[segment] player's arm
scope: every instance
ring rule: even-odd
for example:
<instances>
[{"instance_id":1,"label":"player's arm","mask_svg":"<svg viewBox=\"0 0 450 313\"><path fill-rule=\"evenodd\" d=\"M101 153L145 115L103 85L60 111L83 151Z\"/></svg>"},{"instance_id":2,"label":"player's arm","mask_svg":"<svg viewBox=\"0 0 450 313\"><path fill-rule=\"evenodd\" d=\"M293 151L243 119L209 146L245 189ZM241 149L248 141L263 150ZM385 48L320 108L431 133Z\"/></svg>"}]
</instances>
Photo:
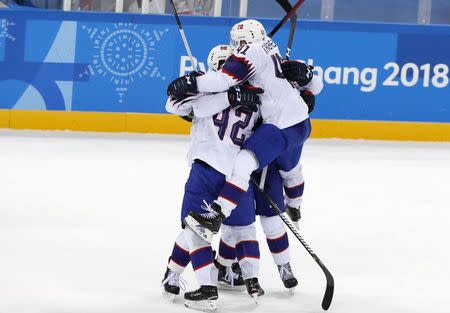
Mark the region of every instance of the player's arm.
<instances>
[{"instance_id":1,"label":"player's arm","mask_svg":"<svg viewBox=\"0 0 450 313\"><path fill-rule=\"evenodd\" d=\"M220 92L228 90L230 87L238 85L248 80L253 75L255 70L253 65L247 56L241 53L233 54L228 58L220 71L214 72L212 71L201 77L197 78L198 91L203 92Z\"/></svg>"},{"instance_id":2,"label":"player's arm","mask_svg":"<svg viewBox=\"0 0 450 313\"><path fill-rule=\"evenodd\" d=\"M206 94L199 98L193 103L193 107L194 115L200 118L209 117L220 112L229 107L228 97L227 96L227 92L223 92L219 93L211 94Z\"/></svg>"},{"instance_id":3,"label":"player's arm","mask_svg":"<svg viewBox=\"0 0 450 313\"><path fill-rule=\"evenodd\" d=\"M282 68L284 76L289 80L293 82L296 87L299 91L302 98L308 106L308 113L312 113L315 107L315 96L321 92L323 88L323 83L322 79L313 73L313 68L305 63L298 61L286 61L282 63Z\"/></svg>"},{"instance_id":4,"label":"player's arm","mask_svg":"<svg viewBox=\"0 0 450 313\"><path fill-rule=\"evenodd\" d=\"M170 97L168 99L166 103L166 111L173 114L181 116L188 116L192 111L193 110L194 96L190 96L183 99L178 100L174 98Z\"/></svg>"},{"instance_id":5,"label":"player's arm","mask_svg":"<svg viewBox=\"0 0 450 313\"><path fill-rule=\"evenodd\" d=\"M322 79L318 76L314 74L311 80L308 84L303 87L304 89L309 91L310 92L314 95L318 95L322 90L324 86Z\"/></svg>"},{"instance_id":6,"label":"player's arm","mask_svg":"<svg viewBox=\"0 0 450 313\"><path fill-rule=\"evenodd\" d=\"M201 92L210 93L214 93L227 91L230 87L235 86L244 82L251 78L255 71L255 67L251 60L258 60L257 56L258 52L255 47L249 48L252 46L242 46L245 47L249 47L239 50L228 58L220 71L209 71L205 74L197 77L194 74L186 75L176 79L170 83L167 90L167 94L175 99L179 99L187 95L191 95Z\"/></svg>"},{"instance_id":7,"label":"player's arm","mask_svg":"<svg viewBox=\"0 0 450 313\"><path fill-rule=\"evenodd\" d=\"M205 94L193 102L194 115L197 117L208 117L220 112L229 107L233 108L244 107L254 112L258 112L258 107L261 103L259 97L264 91L260 88L249 86L238 85L240 86L236 86L230 87L227 92L224 92L212 94Z\"/></svg>"}]
</instances>

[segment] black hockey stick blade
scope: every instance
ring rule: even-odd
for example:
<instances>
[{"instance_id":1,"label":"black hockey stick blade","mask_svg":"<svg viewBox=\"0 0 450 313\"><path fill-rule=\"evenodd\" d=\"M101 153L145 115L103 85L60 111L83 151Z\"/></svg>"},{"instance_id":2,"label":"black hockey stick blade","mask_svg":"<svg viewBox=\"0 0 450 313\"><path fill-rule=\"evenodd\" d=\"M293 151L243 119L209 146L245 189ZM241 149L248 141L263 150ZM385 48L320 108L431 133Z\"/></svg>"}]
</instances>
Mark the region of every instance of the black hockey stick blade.
<instances>
[{"instance_id":1,"label":"black hockey stick blade","mask_svg":"<svg viewBox=\"0 0 450 313\"><path fill-rule=\"evenodd\" d=\"M285 59L289 61L290 57L294 36L297 20L297 14L293 14L290 19L290 30L288 42L286 50ZM283 9L286 13L289 13L292 9L292 7L288 0L276 0L276 1Z\"/></svg>"},{"instance_id":2,"label":"black hockey stick blade","mask_svg":"<svg viewBox=\"0 0 450 313\"><path fill-rule=\"evenodd\" d=\"M177 24L179 29L182 29L182 25L176 8L175 4L173 0L170 0L171 6L172 6L172 10L174 14Z\"/></svg>"},{"instance_id":3,"label":"black hockey stick blade","mask_svg":"<svg viewBox=\"0 0 450 313\"><path fill-rule=\"evenodd\" d=\"M331 304L333 298L334 290L334 279L332 275L323 263L314 252L306 242L295 227L294 227L290 221L278 206L262 188L260 188L256 180L252 176L251 178L252 182L258 190L274 209L275 209L282 220L300 242L320 267L325 275L326 279L326 288L324 296L322 302L322 306L323 310L328 310Z\"/></svg>"},{"instance_id":4,"label":"black hockey stick blade","mask_svg":"<svg viewBox=\"0 0 450 313\"><path fill-rule=\"evenodd\" d=\"M291 16L295 14L298 8L302 5L305 0L299 0L292 8L283 18L272 30L268 35L269 37L273 37L278 31L291 17Z\"/></svg>"},{"instance_id":5,"label":"black hockey stick blade","mask_svg":"<svg viewBox=\"0 0 450 313\"><path fill-rule=\"evenodd\" d=\"M288 0L276 0L276 1L285 11L287 13L292 9L292 5L290 4Z\"/></svg>"},{"instance_id":6,"label":"black hockey stick blade","mask_svg":"<svg viewBox=\"0 0 450 313\"><path fill-rule=\"evenodd\" d=\"M291 16L290 25L290 33L286 50L285 59L288 60L290 59L291 51L293 43L294 35L296 27L297 19L297 14L295 14Z\"/></svg>"}]
</instances>

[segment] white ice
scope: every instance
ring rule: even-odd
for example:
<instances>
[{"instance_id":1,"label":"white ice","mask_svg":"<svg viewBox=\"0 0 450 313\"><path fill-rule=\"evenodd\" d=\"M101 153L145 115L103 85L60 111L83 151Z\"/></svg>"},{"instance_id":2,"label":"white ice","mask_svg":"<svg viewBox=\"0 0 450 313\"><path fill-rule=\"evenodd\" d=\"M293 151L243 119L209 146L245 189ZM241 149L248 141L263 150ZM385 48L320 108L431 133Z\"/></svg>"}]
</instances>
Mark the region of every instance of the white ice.
<instances>
[{"instance_id":1,"label":"white ice","mask_svg":"<svg viewBox=\"0 0 450 313\"><path fill-rule=\"evenodd\" d=\"M175 237L179 230L179 210L188 169L184 158L188 145L187 137L179 136L17 131L1 130L0 135L0 313L138 313L187 311L180 296L174 303L168 303L161 295L160 283ZM310 140L305 147L303 161L307 183L301 225L303 236L334 275L336 284L334 301L329 311L337 313L449 313L448 288L450 277L449 227L450 213L450 143L426 143L326 140ZM290 236L293 269L300 279L300 285L294 296L290 296L283 288L260 230L262 257L261 283L267 292L257 307L245 293L221 292L219 302L219 312L319 312L325 281L319 268L294 237ZM198 287L189 269L184 276L189 282L188 290Z\"/></svg>"}]
</instances>

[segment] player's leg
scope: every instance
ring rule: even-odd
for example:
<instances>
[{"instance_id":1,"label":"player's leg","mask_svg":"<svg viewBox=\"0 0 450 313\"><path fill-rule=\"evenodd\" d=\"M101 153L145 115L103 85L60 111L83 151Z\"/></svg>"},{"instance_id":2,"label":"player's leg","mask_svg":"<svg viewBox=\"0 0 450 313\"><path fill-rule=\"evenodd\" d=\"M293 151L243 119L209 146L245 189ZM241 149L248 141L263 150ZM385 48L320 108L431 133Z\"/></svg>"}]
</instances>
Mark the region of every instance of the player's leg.
<instances>
[{"instance_id":1,"label":"player's leg","mask_svg":"<svg viewBox=\"0 0 450 313\"><path fill-rule=\"evenodd\" d=\"M256 297L264 295L264 291L259 284L260 256L259 244L256 238L256 228L254 222L250 225L244 226L233 226L233 230L236 240L236 253L248 294L252 297L256 299Z\"/></svg>"},{"instance_id":2,"label":"player's leg","mask_svg":"<svg viewBox=\"0 0 450 313\"><path fill-rule=\"evenodd\" d=\"M228 289L243 290L245 285L242 275L241 267L237 261L236 248L236 226L244 227L253 224L255 221L255 213L253 188L249 188L249 189L239 204L229 217L224 220L221 230L221 239L219 245L219 253L216 261L216 265L219 270L219 282L222 282L221 287L225 287Z\"/></svg>"},{"instance_id":3,"label":"player's leg","mask_svg":"<svg viewBox=\"0 0 450 313\"><path fill-rule=\"evenodd\" d=\"M189 227L199 236L210 243L213 235L212 229L216 229L215 234L219 230L222 220L218 221L215 218L217 214L210 206L220 193L225 181L225 176L204 162L197 159L193 164L190 176L185 188L185 195L183 200L182 221ZM198 223L198 219L202 219L203 223ZM192 173L194 170L194 176Z\"/></svg>"},{"instance_id":4,"label":"player's leg","mask_svg":"<svg viewBox=\"0 0 450 313\"><path fill-rule=\"evenodd\" d=\"M219 253L216 261L216 265L219 270L219 282L221 282L220 286L227 289L239 290L243 290L245 285L240 265L237 261L236 250L236 244L235 227L252 225L255 221L255 201L253 192L253 188L249 188L244 197L236 208L223 222L221 239L219 245Z\"/></svg>"},{"instance_id":5,"label":"player's leg","mask_svg":"<svg viewBox=\"0 0 450 313\"><path fill-rule=\"evenodd\" d=\"M189 229L191 236L190 253L191 261L194 273L200 286L198 289L190 292L186 292L184 296L185 300L185 306L204 311L213 311L217 309L217 298L218 300L217 283L218 271L214 264L212 249L210 244L196 235L193 231Z\"/></svg>"},{"instance_id":6,"label":"player's leg","mask_svg":"<svg viewBox=\"0 0 450 313\"><path fill-rule=\"evenodd\" d=\"M282 131L275 126L270 124L262 124L255 132L245 143L242 150L238 153L231 177L224 185L217 200L211 205L211 209L217 214L200 214L194 213L189 215L186 219L186 223L193 229L205 229L204 234L197 232L202 237L211 242L213 235L217 233L223 220L230 215L237 205L243 198L249 187L250 174L256 169L264 167L281 154L287 147L287 141Z\"/></svg>"},{"instance_id":7,"label":"player's leg","mask_svg":"<svg viewBox=\"0 0 450 313\"><path fill-rule=\"evenodd\" d=\"M251 185L249 189L237 207L228 218L224 220L224 226L223 230L227 236L232 235L236 244L235 249L236 254L245 284L248 294L254 298L255 298L264 294L263 290L260 286L258 280L260 263L259 265L260 252L259 249L259 244L256 238L255 217L255 210L254 189Z\"/></svg>"},{"instance_id":8,"label":"player's leg","mask_svg":"<svg viewBox=\"0 0 450 313\"><path fill-rule=\"evenodd\" d=\"M283 182L285 194L285 199L287 207L286 210L291 219L296 227L298 228L298 222L301 218L300 209L302 201L304 188L304 179L300 159L304 143L311 133L311 127L309 119L293 127L283 130L288 140L288 149L279 156L276 160Z\"/></svg>"},{"instance_id":9,"label":"player's leg","mask_svg":"<svg viewBox=\"0 0 450 313\"><path fill-rule=\"evenodd\" d=\"M180 275L190 261L190 232L185 228L178 236L175 243L170 257L168 266L164 275L163 283L166 294L174 296L179 294L180 290L180 287L184 287L180 279ZM209 176L206 170L201 164L193 163L189 175L188 179L185 185L185 191L181 211L181 221L183 226L184 219L190 210L192 208L201 209L202 200L210 194L204 187L201 182Z\"/></svg>"},{"instance_id":10,"label":"player's leg","mask_svg":"<svg viewBox=\"0 0 450 313\"><path fill-rule=\"evenodd\" d=\"M185 293L184 297L186 306L196 309L209 311L217 308L217 300L218 296L217 289L217 270L214 265L212 251L210 243L201 238L189 227L185 230L189 235L188 240L191 263L200 288L194 291ZM183 200L181 219L183 221L190 212L194 211L200 214L207 213L207 204L212 202L217 196L225 180L224 175L202 161L196 160L193 164L189 178L185 186L185 194Z\"/></svg>"},{"instance_id":11,"label":"player's leg","mask_svg":"<svg viewBox=\"0 0 450 313\"><path fill-rule=\"evenodd\" d=\"M298 282L294 275L290 266L290 253L288 236L283 222L277 213L260 193L256 193L255 196L256 202L257 214L260 215L260 221L264 232L266 236L266 240L274 261L277 266L279 273L285 287L290 289L296 286ZM275 162L274 162L269 165L266 178L265 189L267 193L283 212L285 211L282 180L279 173L278 167ZM259 175L255 175L257 179Z\"/></svg>"},{"instance_id":12,"label":"player's leg","mask_svg":"<svg viewBox=\"0 0 450 313\"><path fill-rule=\"evenodd\" d=\"M221 238L219 244L218 254L216 259L215 264L218 269L218 285L220 289L240 291L245 290L245 285L240 267L237 261L235 244L236 245L235 237L233 231L233 226L222 225L221 230ZM240 209L238 207L235 211Z\"/></svg>"},{"instance_id":13,"label":"player's leg","mask_svg":"<svg viewBox=\"0 0 450 313\"><path fill-rule=\"evenodd\" d=\"M283 181L285 197L286 211L295 226L299 229L299 221L301 218L301 213L300 211L302 203L304 188L305 184L303 175L302 166L299 161L297 165L289 171L279 171Z\"/></svg>"},{"instance_id":14,"label":"player's leg","mask_svg":"<svg viewBox=\"0 0 450 313\"><path fill-rule=\"evenodd\" d=\"M180 293L180 289L185 289L185 284L184 280L180 276L190 261L189 248L189 235L184 229L177 237L170 257L169 258L169 262L165 273L162 282L164 289L165 294L170 298L173 299Z\"/></svg>"},{"instance_id":15,"label":"player's leg","mask_svg":"<svg viewBox=\"0 0 450 313\"><path fill-rule=\"evenodd\" d=\"M244 194L249 188L250 175L259 168L263 168L280 155L287 147L287 142L282 131L272 124L262 124L255 132L244 144L243 148L238 155L236 159L231 178L227 180L216 202L220 205L223 213L228 217L236 206L241 200Z\"/></svg>"}]
</instances>

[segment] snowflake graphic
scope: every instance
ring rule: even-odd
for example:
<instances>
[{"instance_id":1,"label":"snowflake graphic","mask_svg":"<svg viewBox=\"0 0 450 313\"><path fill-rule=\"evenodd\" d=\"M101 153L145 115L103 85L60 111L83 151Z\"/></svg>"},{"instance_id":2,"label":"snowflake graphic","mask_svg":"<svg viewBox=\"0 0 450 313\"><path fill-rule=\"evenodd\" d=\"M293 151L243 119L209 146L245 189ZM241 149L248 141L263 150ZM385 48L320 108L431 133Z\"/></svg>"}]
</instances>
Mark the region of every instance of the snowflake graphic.
<instances>
[{"instance_id":1,"label":"snowflake graphic","mask_svg":"<svg viewBox=\"0 0 450 313\"><path fill-rule=\"evenodd\" d=\"M97 75L109 79L116 87L116 91L119 97L119 103L123 103L123 97L126 93L130 85L138 78L148 76L152 78L164 80L167 79L161 73L151 53L156 50L157 44L169 30L167 29L150 31L139 27L139 25L130 23L119 23L114 25L113 30L107 27L103 28L97 28L84 25L82 27L88 34L93 43L96 52L93 56L92 61L88 68L91 75Z\"/></svg>"},{"instance_id":2,"label":"snowflake graphic","mask_svg":"<svg viewBox=\"0 0 450 313\"><path fill-rule=\"evenodd\" d=\"M8 39L12 41L15 41L15 37L14 37L8 33L10 26L14 26L15 24L11 21L5 18L4 19L0 19L0 38L4 38Z\"/></svg>"}]
</instances>

